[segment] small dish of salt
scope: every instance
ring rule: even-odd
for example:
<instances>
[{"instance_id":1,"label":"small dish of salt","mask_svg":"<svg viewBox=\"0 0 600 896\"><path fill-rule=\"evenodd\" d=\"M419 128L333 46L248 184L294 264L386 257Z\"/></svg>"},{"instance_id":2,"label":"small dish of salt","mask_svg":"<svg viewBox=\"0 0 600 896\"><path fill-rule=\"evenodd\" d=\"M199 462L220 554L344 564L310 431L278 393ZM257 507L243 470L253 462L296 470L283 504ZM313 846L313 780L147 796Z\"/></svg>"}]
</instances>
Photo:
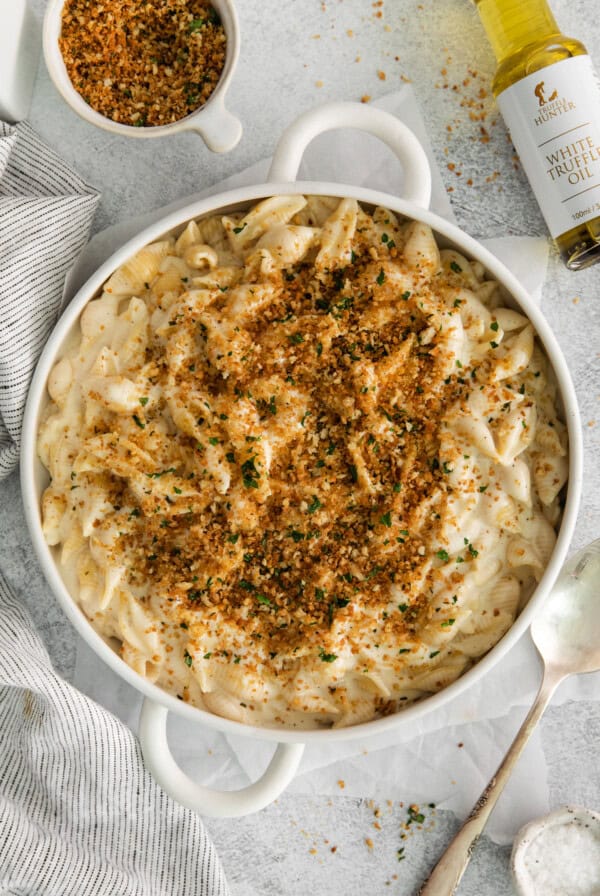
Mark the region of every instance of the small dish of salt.
<instances>
[{"instance_id":1,"label":"small dish of salt","mask_svg":"<svg viewBox=\"0 0 600 896\"><path fill-rule=\"evenodd\" d=\"M570 806L566 806L529 824L520 830L515 841L512 854L512 870L518 896L600 896L600 814L588 809Z\"/></svg>"}]
</instances>

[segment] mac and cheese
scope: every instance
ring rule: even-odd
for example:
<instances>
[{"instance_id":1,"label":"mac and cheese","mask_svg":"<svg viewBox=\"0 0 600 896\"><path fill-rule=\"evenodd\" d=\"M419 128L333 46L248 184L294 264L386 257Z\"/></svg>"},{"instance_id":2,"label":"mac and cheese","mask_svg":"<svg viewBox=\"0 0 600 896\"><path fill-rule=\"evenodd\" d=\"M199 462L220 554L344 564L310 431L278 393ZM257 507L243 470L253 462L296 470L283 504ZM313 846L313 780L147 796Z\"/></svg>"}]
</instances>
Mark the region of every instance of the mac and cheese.
<instances>
[{"instance_id":1,"label":"mac and cheese","mask_svg":"<svg viewBox=\"0 0 600 896\"><path fill-rule=\"evenodd\" d=\"M559 493L567 478L567 432L557 416L555 379L527 318L505 305L499 284L487 279L483 267L450 249L440 249L427 225L398 219L383 207L368 211L353 200L296 195L270 197L244 212L190 222L178 236L149 245L116 271L81 316L81 335L64 350L49 379L51 401L39 435L39 453L52 478L43 498L43 525L48 544L60 546L60 562L83 609L99 633L118 642L125 662L181 699L230 718L270 726L350 725L387 713L448 685L491 648L510 626L547 564L560 514Z\"/></svg>"}]
</instances>

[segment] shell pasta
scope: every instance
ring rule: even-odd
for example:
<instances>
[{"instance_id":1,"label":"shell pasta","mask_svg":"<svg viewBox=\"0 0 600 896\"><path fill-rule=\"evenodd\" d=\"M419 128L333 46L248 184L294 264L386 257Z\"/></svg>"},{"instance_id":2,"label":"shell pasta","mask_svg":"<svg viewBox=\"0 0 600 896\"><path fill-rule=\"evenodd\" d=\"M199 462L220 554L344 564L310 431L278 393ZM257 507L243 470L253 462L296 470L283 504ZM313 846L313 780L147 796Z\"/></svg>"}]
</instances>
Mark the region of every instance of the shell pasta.
<instances>
[{"instance_id":1,"label":"shell pasta","mask_svg":"<svg viewBox=\"0 0 600 896\"><path fill-rule=\"evenodd\" d=\"M352 199L292 195L269 197L243 212L189 222L180 233L145 247L112 275L81 315L79 336L67 346L48 380L50 401L39 431L38 452L51 477L42 504L45 537L56 549L71 589L91 622L136 671L187 702L242 722L275 727L347 726L391 713L448 685L488 651L506 632L542 574L553 548L568 467L567 434L559 416L554 376L527 317L507 306L501 289L477 262L439 246L430 228L379 207L368 211Z\"/></svg>"}]
</instances>

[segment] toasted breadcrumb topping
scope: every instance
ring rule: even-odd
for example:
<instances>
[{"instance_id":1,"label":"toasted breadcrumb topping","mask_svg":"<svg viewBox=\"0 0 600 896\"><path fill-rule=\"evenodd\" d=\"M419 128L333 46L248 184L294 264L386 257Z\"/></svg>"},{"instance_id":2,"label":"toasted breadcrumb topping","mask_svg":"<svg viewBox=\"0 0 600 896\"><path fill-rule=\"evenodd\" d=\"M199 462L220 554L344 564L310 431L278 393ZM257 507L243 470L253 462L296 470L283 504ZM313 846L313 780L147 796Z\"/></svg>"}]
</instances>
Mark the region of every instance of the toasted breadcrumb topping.
<instances>
[{"instance_id":1,"label":"toasted breadcrumb topping","mask_svg":"<svg viewBox=\"0 0 600 896\"><path fill-rule=\"evenodd\" d=\"M206 103L219 81L226 59L226 35L216 10L203 0L66 0L62 14L62 27L59 45L73 87L92 108L113 121L132 126L159 126L178 121Z\"/></svg>"}]
</instances>

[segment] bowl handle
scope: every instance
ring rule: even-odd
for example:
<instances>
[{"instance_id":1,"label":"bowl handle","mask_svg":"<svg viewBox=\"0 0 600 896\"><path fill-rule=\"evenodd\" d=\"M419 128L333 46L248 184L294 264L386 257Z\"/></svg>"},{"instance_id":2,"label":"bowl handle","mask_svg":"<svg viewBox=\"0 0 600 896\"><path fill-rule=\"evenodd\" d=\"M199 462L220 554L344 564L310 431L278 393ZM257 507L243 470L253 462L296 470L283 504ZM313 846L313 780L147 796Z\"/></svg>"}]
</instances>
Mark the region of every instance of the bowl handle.
<instances>
[{"instance_id":1,"label":"bowl handle","mask_svg":"<svg viewBox=\"0 0 600 896\"><path fill-rule=\"evenodd\" d=\"M190 116L189 124L186 124L185 130L194 131L203 139L208 149L216 153L228 152L236 146L242 136L242 126L240 120L226 109L222 98L215 98L211 103L199 110L197 121L194 121L194 115Z\"/></svg>"},{"instance_id":2,"label":"bowl handle","mask_svg":"<svg viewBox=\"0 0 600 896\"><path fill-rule=\"evenodd\" d=\"M238 791L220 791L205 787L191 780L177 764L169 748L167 737L167 708L145 697L142 707L138 732L145 765L161 787L180 804L200 814L215 817L239 817L259 811L275 800L288 785L296 774L304 749L304 743L279 743L266 770L258 781Z\"/></svg>"},{"instance_id":3,"label":"bowl handle","mask_svg":"<svg viewBox=\"0 0 600 896\"><path fill-rule=\"evenodd\" d=\"M302 156L308 144L320 133L343 127L354 128L368 132L377 137L393 151L403 166L405 178L405 194L403 198L427 209L431 196L431 171L425 151L413 132L398 119L386 111L363 104L348 102L341 102L322 105L303 114L284 131L275 150L268 177L269 181L286 182L295 181Z\"/></svg>"}]
</instances>

